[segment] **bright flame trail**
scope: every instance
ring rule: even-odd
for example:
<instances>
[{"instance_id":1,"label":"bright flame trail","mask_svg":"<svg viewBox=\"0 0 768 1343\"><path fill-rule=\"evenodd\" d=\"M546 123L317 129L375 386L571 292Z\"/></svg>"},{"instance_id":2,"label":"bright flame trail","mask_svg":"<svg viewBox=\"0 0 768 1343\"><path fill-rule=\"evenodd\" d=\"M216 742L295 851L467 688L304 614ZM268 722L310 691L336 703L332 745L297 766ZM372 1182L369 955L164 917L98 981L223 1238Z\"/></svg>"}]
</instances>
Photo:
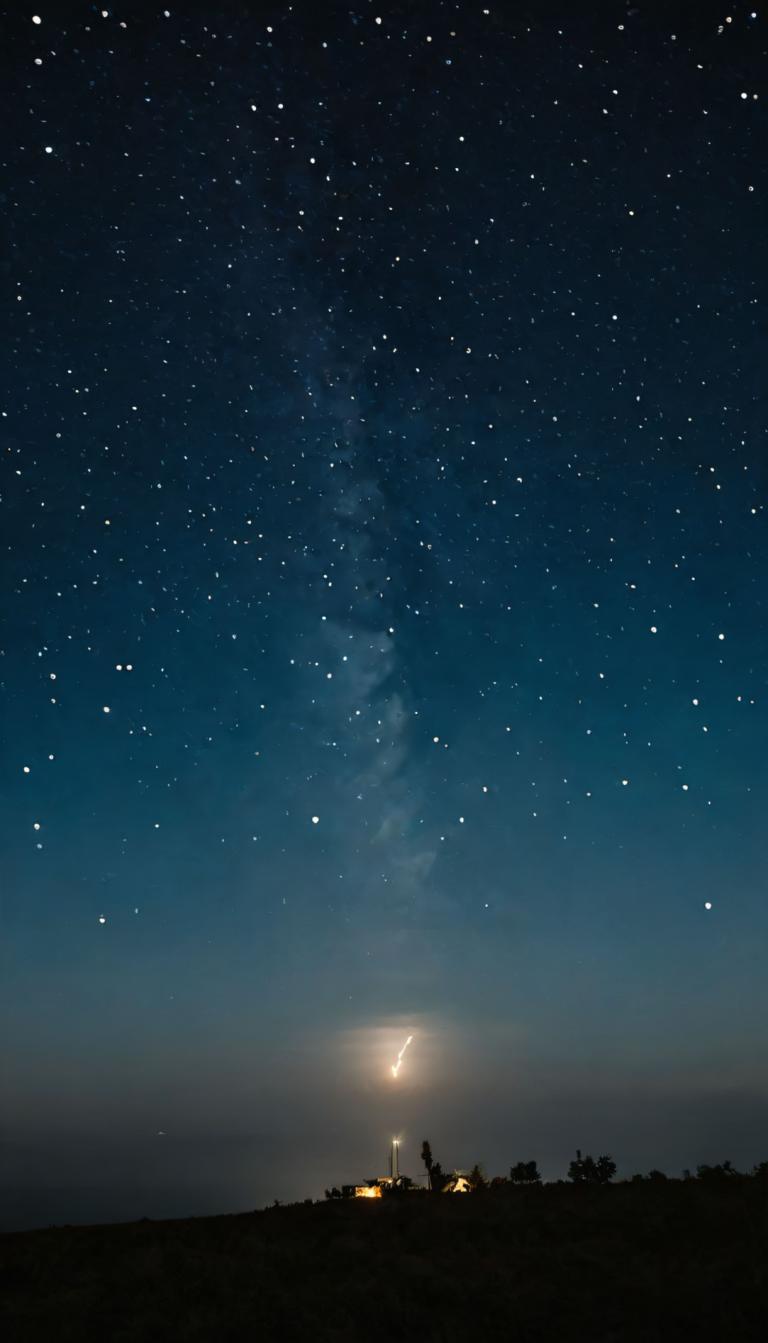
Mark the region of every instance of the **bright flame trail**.
<instances>
[{"instance_id":1,"label":"bright flame trail","mask_svg":"<svg viewBox=\"0 0 768 1343\"><path fill-rule=\"evenodd\" d=\"M391 1069L393 1077L397 1077L402 1063L403 1057L408 1047L413 1040L413 1036L409 1035L406 1040L398 1055L396 1063Z\"/></svg>"}]
</instances>

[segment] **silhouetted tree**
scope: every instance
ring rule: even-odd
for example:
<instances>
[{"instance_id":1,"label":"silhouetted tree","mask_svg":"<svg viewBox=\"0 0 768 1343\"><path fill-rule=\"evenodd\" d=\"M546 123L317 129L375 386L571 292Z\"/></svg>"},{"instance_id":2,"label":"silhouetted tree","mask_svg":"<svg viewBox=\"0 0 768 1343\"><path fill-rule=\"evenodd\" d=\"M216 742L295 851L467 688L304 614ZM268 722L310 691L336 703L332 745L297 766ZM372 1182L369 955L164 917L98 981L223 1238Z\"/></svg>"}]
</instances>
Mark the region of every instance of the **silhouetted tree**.
<instances>
[{"instance_id":1,"label":"silhouetted tree","mask_svg":"<svg viewBox=\"0 0 768 1343\"><path fill-rule=\"evenodd\" d=\"M491 1191L497 1192L507 1187L508 1182L507 1178L502 1176L495 1176L491 1179L489 1187Z\"/></svg>"},{"instance_id":2,"label":"silhouetted tree","mask_svg":"<svg viewBox=\"0 0 768 1343\"><path fill-rule=\"evenodd\" d=\"M649 1171L648 1178L649 1181L656 1183L666 1182L668 1178L666 1174L662 1171L655 1168Z\"/></svg>"},{"instance_id":3,"label":"silhouetted tree","mask_svg":"<svg viewBox=\"0 0 768 1343\"><path fill-rule=\"evenodd\" d=\"M488 1187L488 1182L484 1173L480 1165L476 1163L473 1167L467 1178L473 1192L485 1191Z\"/></svg>"},{"instance_id":4,"label":"silhouetted tree","mask_svg":"<svg viewBox=\"0 0 768 1343\"><path fill-rule=\"evenodd\" d=\"M607 1184L612 1180L616 1173L616 1163L609 1155L605 1154L600 1156L595 1164L595 1172L596 1182L600 1184Z\"/></svg>"},{"instance_id":5,"label":"silhouetted tree","mask_svg":"<svg viewBox=\"0 0 768 1343\"><path fill-rule=\"evenodd\" d=\"M596 1161L589 1155L582 1157L581 1151L577 1149L576 1159L570 1162L568 1174L569 1179L575 1183L584 1184L606 1184L612 1179L616 1172L616 1164L609 1155L601 1155Z\"/></svg>"},{"instance_id":6,"label":"silhouetted tree","mask_svg":"<svg viewBox=\"0 0 768 1343\"><path fill-rule=\"evenodd\" d=\"M431 1150L431 1146L428 1140L424 1140L422 1144L421 1155L421 1159L427 1172L428 1182L428 1186L431 1191L432 1185L432 1172L434 1164Z\"/></svg>"},{"instance_id":7,"label":"silhouetted tree","mask_svg":"<svg viewBox=\"0 0 768 1343\"><path fill-rule=\"evenodd\" d=\"M342 1191L336 1187L332 1187L329 1191L329 1189L325 1189L325 1199L338 1199L342 1198Z\"/></svg>"},{"instance_id":8,"label":"silhouetted tree","mask_svg":"<svg viewBox=\"0 0 768 1343\"><path fill-rule=\"evenodd\" d=\"M541 1184L541 1178L536 1161L531 1161L525 1162L519 1161L510 1169L510 1181L515 1184Z\"/></svg>"},{"instance_id":9,"label":"silhouetted tree","mask_svg":"<svg viewBox=\"0 0 768 1343\"><path fill-rule=\"evenodd\" d=\"M587 1183L590 1179L590 1173L595 1164L591 1157L583 1158L580 1149L577 1149L576 1158L570 1162L568 1173L568 1178L574 1183Z\"/></svg>"},{"instance_id":10,"label":"silhouetted tree","mask_svg":"<svg viewBox=\"0 0 768 1343\"><path fill-rule=\"evenodd\" d=\"M768 1181L768 1161L762 1161L754 1166L752 1173L754 1178Z\"/></svg>"},{"instance_id":11,"label":"silhouetted tree","mask_svg":"<svg viewBox=\"0 0 768 1343\"><path fill-rule=\"evenodd\" d=\"M433 1161L430 1174L430 1187L433 1192L442 1192L446 1181L446 1177L440 1163Z\"/></svg>"}]
</instances>

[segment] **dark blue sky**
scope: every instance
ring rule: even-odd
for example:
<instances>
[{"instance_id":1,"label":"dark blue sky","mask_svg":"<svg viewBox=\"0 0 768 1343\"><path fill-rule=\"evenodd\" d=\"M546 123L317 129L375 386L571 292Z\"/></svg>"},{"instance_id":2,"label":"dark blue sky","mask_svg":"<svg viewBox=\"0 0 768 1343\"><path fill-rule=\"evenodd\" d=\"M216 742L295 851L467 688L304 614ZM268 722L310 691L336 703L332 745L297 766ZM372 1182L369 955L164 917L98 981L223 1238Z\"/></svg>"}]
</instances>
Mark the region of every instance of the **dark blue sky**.
<instances>
[{"instance_id":1,"label":"dark blue sky","mask_svg":"<svg viewBox=\"0 0 768 1343\"><path fill-rule=\"evenodd\" d=\"M241 1209L378 1172L394 1130L412 1174L424 1135L445 1167L484 1160L493 1173L532 1155L553 1178L577 1148L612 1151L621 1170L764 1159L768 1116L765 852L766 666L765 215L764 14L747 6L397 4L108 8L75 3L6 13L2 154L4 685L2 1013L7 1090L4 1175L8 1224ZM390 1068L409 1033L414 1038L396 1082Z\"/></svg>"}]
</instances>

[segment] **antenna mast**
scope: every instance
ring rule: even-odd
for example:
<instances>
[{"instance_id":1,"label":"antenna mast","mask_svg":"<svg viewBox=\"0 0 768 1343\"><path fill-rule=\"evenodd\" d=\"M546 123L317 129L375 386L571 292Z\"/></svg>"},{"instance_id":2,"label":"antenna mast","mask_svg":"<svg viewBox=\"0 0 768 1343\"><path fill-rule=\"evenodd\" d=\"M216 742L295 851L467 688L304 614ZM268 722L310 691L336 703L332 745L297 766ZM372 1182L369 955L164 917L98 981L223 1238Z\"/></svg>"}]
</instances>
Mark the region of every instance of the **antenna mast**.
<instances>
[{"instance_id":1,"label":"antenna mast","mask_svg":"<svg viewBox=\"0 0 768 1343\"><path fill-rule=\"evenodd\" d=\"M390 1159L390 1169L393 1182L399 1179L399 1140L393 1137Z\"/></svg>"}]
</instances>

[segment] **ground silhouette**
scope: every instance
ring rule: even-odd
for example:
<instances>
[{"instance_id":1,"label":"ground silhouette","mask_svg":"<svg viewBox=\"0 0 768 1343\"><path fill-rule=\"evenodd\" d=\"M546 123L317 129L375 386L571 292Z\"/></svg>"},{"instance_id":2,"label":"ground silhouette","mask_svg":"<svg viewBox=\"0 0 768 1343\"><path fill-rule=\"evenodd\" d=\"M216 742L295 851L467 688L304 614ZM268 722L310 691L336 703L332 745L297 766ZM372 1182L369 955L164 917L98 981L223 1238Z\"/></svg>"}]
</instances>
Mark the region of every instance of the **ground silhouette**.
<instances>
[{"instance_id":1,"label":"ground silhouette","mask_svg":"<svg viewBox=\"0 0 768 1343\"><path fill-rule=\"evenodd\" d=\"M58 1228L0 1236L4 1333L6 1343L87 1343L91 1340L237 1343L254 1340L372 1341L417 1339L445 1343L463 1340L576 1343L658 1343L664 1341L765 1340L768 1315L768 1180L733 1176L711 1167L698 1179L643 1178L617 1184L494 1184L481 1194L437 1195L422 1192L375 1200L330 1200L222 1217L77 1228Z\"/></svg>"}]
</instances>

